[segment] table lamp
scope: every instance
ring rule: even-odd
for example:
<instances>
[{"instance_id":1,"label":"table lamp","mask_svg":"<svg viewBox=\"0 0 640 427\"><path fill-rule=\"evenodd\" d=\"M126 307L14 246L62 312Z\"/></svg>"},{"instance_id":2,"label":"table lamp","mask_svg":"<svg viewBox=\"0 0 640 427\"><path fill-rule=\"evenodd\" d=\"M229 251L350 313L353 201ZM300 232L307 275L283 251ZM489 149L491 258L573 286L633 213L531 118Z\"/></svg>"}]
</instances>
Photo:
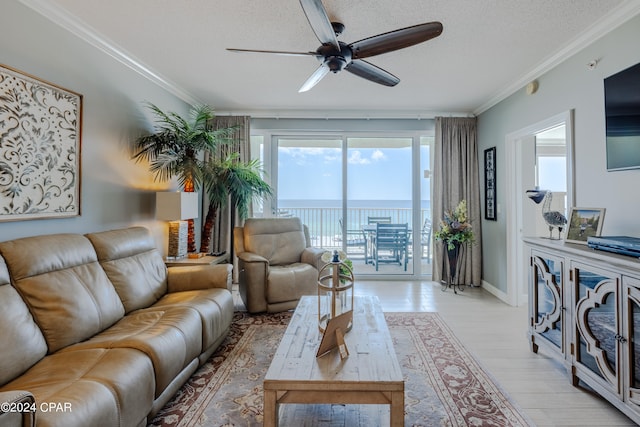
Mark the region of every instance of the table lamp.
<instances>
[{"instance_id":1,"label":"table lamp","mask_svg":"<svg viewBox=\"0 0 640 427\"><path fill-rule=\"evenodd\" d=\"M169 221L169 229L168 258L182 258L187 255L188 239L188 226L187 219L193 219L198 217L198 198L199 194L195 192L156 192L156 219Z\"/></svg>"}]
</instances>

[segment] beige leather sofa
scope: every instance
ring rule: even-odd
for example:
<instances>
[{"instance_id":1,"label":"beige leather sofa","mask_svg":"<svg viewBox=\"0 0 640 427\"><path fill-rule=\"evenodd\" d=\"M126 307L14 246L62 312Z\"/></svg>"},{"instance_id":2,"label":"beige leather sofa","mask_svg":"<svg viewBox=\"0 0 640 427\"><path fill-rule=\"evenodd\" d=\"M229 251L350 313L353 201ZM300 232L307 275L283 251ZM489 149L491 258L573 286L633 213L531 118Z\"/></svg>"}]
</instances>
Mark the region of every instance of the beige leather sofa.
<instances>
[{"instance_id":1,"label":"beige leather sofa","mask_svg":"<svg viewBox=\"0 0 640 427\"><path fill-rule=\"evenodd\" d=\"M32 237L0 243L0 426L94 427L145 426L150 419L211 354L227 335L233 316L230 265L166 268L161 255L154 246L154 240L146 228L135 227L89 234L61 234Z\"/></svg>"},{"instance_id":2,"label":"beige leather sofa","mask_svg":"<svg viewBox=\"0 0 640 427\"><path fill-rule=\"evenodd\" d=\"M239 276L238 281L240 295L249 313L283 311L295 308L301 296L317 294L318 269L323 265L320 259L324 249L312 247L308 229L299 218L254 218L246 220L244 226L234 228L234 245L238 261Z\"/></svg>"}]
</instances>

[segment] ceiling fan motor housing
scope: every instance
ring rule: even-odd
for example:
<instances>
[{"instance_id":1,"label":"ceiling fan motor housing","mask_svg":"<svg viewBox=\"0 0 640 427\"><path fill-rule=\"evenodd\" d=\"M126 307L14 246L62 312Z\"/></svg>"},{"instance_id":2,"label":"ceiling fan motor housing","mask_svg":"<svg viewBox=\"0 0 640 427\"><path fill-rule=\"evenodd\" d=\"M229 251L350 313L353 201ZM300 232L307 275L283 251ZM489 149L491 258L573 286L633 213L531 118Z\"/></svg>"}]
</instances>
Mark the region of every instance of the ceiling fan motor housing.
<instances>
[{"instance_id":1,"label":"ceiling fan motor housing","mask_svg":"<svg viewBox=\"0 0 640 427\"><path fill-rule=\"evenodd\" d=\"M332 44L324 44L317 49L318 59L334 73L336 73L342 70L352 62L352 49L345 43L339 41L339 49Z\"/></svg>"}]
</instances>

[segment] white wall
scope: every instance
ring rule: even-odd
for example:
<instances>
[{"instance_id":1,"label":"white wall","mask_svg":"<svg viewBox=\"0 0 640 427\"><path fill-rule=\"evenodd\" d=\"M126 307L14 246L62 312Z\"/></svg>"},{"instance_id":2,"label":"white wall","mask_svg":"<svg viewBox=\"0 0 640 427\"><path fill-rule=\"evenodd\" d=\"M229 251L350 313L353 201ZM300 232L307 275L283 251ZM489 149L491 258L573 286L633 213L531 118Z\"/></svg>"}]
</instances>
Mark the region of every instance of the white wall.
<instances>
[{"instance_id":1,"label":"white wall","mask_svg":"<svg viewBox=\"0 0 640 427\"><path fill-rule=\"evenodd\" d=\"M155 191L172 187L171 183L154 183L146 165L139 165L130 160L129 144L132 139L152 129L152 121L142 102L150 101L164 109L184 113L188 108L187 104L105 53L92 46L15 0L3 0L0 6L0 63L81 94L84 98L83 112L81 158L81 216L72 218L23 221L17 222L0 222L0 237L2 241L25 236L63 232L90 232L136 225L148 226L157 234L160 244L164 243L165 224L154 219Z\"/></svg>"},{"instance_id":2,"label":"white wall","mask_svg":"<svg viewBox=\"0 0 640 427\"><path fill-rule=\"evenodd\" d=\"M506 255L505 178L505 138L507 134L512 133L565 111L574 110L575 205L585 207L602 207L607 208L602 235L626 235L640 237L640 221L637 216L640 211L640 170L607 172L605 161L605 125L603 79L640 61L640 15L636 17L567 59L561 64L539 78L539 91L532 95L526 95L524 88L480 115L478 121L479 153L492 146L497 146L498 201L503 207L496 222L483 221L483 270L484 280L502 291L506 291ZM595 69L591 70L586 66L593 58L599 61Z\"/></svg>"}]
</instances>

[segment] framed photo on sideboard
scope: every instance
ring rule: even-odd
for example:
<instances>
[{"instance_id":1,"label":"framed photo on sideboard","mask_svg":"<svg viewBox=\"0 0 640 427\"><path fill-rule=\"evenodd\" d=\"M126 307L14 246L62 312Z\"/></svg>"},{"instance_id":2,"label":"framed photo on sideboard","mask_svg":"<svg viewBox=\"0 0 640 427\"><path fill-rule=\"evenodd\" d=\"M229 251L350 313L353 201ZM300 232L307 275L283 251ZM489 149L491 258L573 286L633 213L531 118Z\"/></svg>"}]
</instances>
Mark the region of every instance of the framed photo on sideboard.
<instances>
[{"instance_id":1,"label":"framed photo on sideboard","mask_svg":"<svg viewBox=\"0 0 640 427\"><path fill-rule=\"evenodd\" d=\"M603 224L605 212L605 208L591 208L573 207L570 211L565 238L565 242L584 244L586 245L588 237L593 236L600 236Z\"/></svg>"}]
</instances>

